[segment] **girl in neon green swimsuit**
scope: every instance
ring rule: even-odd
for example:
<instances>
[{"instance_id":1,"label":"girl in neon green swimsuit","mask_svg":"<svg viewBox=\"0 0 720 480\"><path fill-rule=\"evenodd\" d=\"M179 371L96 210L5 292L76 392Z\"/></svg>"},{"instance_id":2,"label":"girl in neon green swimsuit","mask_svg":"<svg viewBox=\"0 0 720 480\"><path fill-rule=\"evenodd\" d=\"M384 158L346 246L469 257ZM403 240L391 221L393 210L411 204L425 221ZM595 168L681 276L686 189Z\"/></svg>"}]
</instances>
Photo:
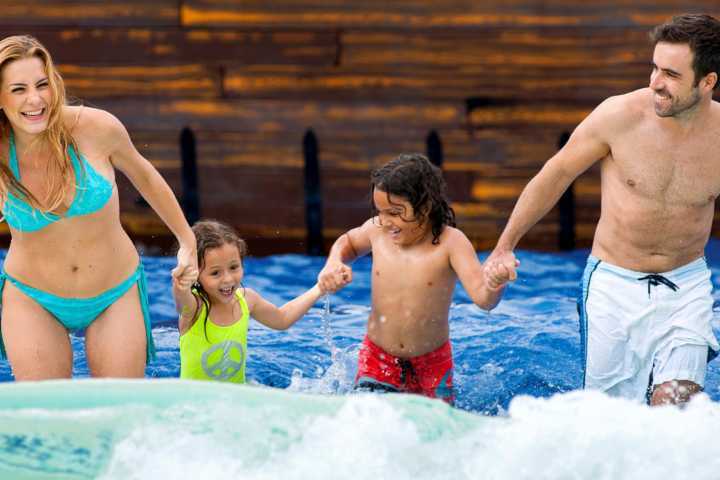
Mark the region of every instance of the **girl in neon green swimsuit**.
<instances>
[{"instance_id":1,"label":"girl in neon green swimsuit","mask_svg":"<svg viewBox=\"0 0 720 480\"><path fill-rule=\"evenodd\" d=\"M247 354L247 336L249 317L251 316L267 327L279 330L287 329L303 316L323 294L317 284L303 294L278 308L251 289L240 286L244 274L242 261L247 252L245 243L231 227L216 221L206 220L195 223L193 229L197 244L197 254L200 271L196 284L191 275L173 277L173 294L180 317L179 321L181 368L180 377L186 379L211 380L239 383L245 383L245 369Z\"/></svg>"}]
</instances>

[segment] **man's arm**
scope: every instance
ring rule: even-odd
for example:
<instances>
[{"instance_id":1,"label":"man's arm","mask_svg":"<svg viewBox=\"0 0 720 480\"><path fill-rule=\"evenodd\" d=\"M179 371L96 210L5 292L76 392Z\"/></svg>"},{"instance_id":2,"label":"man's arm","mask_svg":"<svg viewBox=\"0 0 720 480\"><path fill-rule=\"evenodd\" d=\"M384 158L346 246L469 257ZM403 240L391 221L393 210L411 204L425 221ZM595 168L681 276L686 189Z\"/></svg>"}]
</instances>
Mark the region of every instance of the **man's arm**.
<instances>
[{"instance_id":1,"label":"man's arm","mask_svg":"<svg viewBox=\"0 0 720 480\"><path fill-rule=\"evenodd\" d=\"M494 258L512 252L520 240L557 202L562 194L574 180L596 162L607 156L610 152L608 130L614 126L610 123L622 121L615 113L620 105L621 97L614 97L602 103L577 127L564 147L546 162L538 174L531 179L521 194L490 258Z\"/></svg>"}]
</instances>

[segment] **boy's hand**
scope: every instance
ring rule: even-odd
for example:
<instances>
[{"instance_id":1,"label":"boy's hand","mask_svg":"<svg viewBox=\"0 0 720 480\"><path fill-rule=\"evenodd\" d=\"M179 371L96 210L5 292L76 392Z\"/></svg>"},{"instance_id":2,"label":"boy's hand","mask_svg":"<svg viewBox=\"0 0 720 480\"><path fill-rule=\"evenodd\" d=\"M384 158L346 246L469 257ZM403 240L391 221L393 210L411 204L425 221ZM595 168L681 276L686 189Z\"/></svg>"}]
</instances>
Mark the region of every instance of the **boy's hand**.
<instances>
[{"instance_id":1,"label":"boy's hand","mask_svg":"<svg viewBox=\"0 0 720 480\"><path fill-rule=\"evenodd\" d=\"M516 270L520 263L516 258L512 251L499 254L494 254L489 257L484 266L485 281L488 288L492 290L498 290L510 281L515 281L517 278L517 272Z\"/></svg>"},{"instance_id":2,"label":"boy's hand","mask_svg":"<svg viewBox=\"0 0 720 480\"><path fill-rule=\"evenodd\" d=\"M333 293L344 287L352 281L352 268L340 262L328 262L318 275L318 285L323 293Z\"/></svg>"}]
</instances>

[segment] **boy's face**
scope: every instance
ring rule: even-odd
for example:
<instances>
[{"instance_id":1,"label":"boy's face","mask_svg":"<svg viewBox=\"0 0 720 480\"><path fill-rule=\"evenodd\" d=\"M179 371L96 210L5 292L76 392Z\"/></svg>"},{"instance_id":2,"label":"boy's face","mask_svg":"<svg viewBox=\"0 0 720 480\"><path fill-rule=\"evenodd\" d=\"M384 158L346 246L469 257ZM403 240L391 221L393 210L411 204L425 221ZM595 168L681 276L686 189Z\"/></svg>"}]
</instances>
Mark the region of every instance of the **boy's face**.
<instances>
[{"instance_id":1,"label":"boy's face","mask_svg":"<svg viewBox=\"0 0 720 480\"><path fill-rule=\"evenodd\" d=\"M412 206L404 197L394 195L375 188L373 192L373 202L377 212L377 222L384 232L388 234L393 243L400 245L409 245L414 243L423 238L428 230L428 223L425 216L417 215Z\"/></svg>"}]
</instances>

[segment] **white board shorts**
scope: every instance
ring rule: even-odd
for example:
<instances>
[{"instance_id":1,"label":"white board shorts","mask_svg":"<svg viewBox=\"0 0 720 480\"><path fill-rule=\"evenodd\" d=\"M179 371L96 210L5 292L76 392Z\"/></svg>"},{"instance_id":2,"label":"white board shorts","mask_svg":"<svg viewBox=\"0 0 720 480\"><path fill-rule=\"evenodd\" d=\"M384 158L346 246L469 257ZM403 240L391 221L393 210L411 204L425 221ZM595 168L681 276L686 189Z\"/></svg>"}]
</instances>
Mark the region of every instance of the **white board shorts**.
<instances>
[{"instance_id":1,"label":"white board shorts","mask_svg":"<svg viewBox=\"0 0 720 480\"><path fill-rule=\"evenodd\" d=\"M674 380L689 380L703 387L707 363L720 348L712 330L713 306L711 275L704 257L669 272L654 274L633 271L610 264L590 255L583 277L581 296L578 301L582 357L584 361L584 388L599 390L611 395L646 402L653 386Z\"/></svg>"}]
</instances>

